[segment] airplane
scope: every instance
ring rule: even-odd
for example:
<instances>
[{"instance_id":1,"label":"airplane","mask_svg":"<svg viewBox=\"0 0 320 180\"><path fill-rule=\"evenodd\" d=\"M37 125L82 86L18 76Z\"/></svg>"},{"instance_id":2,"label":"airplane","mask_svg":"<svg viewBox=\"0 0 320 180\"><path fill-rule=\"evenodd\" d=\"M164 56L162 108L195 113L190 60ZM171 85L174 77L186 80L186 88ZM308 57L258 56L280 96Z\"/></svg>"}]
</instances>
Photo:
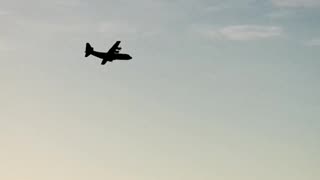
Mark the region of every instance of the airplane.
<instances>
[{"instance_id":1,"label":"airplane","mask_svg":"<svg viewBox=\"0 0 320 180\"><path fill-rule=\"evenodd\" d=\"M116 41L116 43L107 51L109 52L102 52L94 51L93 47L88 43L86 43L85 56L85 57L89 57L87 56L92 55L101 59L102 59L101 65L105 65L108 61L111 62L115 60L130 60L133 58L128 54L123 54L119 53L122 48L120 47L119 46L119 45L121 41Z\"/></svg>"}]
</instances>

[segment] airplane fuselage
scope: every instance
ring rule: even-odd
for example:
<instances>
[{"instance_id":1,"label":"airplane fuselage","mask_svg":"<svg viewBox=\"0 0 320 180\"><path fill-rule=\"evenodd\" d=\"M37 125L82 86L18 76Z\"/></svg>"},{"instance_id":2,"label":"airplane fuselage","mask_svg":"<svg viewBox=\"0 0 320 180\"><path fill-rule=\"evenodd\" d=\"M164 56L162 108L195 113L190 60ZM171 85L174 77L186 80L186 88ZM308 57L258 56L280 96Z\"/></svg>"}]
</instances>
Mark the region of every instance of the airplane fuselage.
<instances>
[{"instance_id":1,"label":"airplane fuselage","mask_svg":"<svg viewBox=\"0 0 320 180\"><path fill-rule=\"evenodd\" d=\"M129 55L128 54L116 53L113 54L104 52L92 51L91 53L92 55L102 59L108 59L108 61L119 60L129 60L133 58Z\"/></svg>"}]
</instances>

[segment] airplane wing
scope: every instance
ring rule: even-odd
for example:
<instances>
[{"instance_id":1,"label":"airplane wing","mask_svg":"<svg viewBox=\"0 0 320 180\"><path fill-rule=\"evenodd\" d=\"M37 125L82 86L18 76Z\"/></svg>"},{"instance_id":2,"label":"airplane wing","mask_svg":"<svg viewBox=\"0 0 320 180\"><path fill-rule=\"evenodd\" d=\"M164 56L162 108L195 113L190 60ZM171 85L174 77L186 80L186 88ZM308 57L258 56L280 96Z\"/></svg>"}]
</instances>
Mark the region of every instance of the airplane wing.
<instances>
[{"instance_id":1,"label":"airplane wing","mask_svg":"<svg viewBox=\"0 0 320 180\"><path fill-rule=\"evenodd\" d=\"M119 47L119 45L121 41L117 41L109 50L108 53L112 53L112 54L119 51L120 49L121 51L121 47Z\"/></svg>"},{"instance_id":2,"label":"airplane wing","mask_svg":"<svg viewBox=\"0 0 320 180\"><path fill-rule=\"evenodd\" d=\"M104 58L101 63L101 65L105 65L108 61L108 59L106 58Z\"/></svg>"}]
</instances>

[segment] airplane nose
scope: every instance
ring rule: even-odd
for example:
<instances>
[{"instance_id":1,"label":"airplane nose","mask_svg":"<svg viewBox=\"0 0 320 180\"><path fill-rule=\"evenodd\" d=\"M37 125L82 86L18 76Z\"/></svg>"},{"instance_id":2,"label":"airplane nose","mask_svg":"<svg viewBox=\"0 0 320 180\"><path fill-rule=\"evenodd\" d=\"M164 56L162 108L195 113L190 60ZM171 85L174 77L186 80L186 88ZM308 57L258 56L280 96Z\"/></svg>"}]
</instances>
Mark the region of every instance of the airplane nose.
<instances>
[{"instance_id":1,"label":"airplane nose","mask_svg":"<svg viewBox=\"0 0 320 180\"><path fill-rule=\"evenodd\" d=\"M131 59L133 58L129 55L129 57L127 58Z\"/></svg>"}]
</instances>

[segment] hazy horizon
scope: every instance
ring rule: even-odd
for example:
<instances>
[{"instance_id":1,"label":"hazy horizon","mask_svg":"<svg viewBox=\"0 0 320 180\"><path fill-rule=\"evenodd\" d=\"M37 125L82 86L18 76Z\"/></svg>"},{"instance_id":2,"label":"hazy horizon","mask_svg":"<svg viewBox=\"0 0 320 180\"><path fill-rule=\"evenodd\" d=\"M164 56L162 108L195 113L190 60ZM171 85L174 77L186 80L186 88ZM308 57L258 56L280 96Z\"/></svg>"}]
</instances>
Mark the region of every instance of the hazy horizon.
<instances>
[{"instance_id":1,"label":"hazy horizon","mask_svg":"<svg viewBox=\"0 0 320 180\"><path fill-rule=\"evenodd\" d=\"M1 61L0 72L1 91L0 98L0 180L88 180L195 180L316 180L320 178L319 166L320 162L320 50L320 0L240 0L236 1L206 0L94 0L90 1L78 0L32 0L26 1L10 0L0 0L0 57ZM121 40L122 52L130 54L134 59L127 61L117 61L101 66L101 60L91 56L84 58L85 43L89 42L97 51L107 51L116 40Z\"/></svg>"}]
</instances>

